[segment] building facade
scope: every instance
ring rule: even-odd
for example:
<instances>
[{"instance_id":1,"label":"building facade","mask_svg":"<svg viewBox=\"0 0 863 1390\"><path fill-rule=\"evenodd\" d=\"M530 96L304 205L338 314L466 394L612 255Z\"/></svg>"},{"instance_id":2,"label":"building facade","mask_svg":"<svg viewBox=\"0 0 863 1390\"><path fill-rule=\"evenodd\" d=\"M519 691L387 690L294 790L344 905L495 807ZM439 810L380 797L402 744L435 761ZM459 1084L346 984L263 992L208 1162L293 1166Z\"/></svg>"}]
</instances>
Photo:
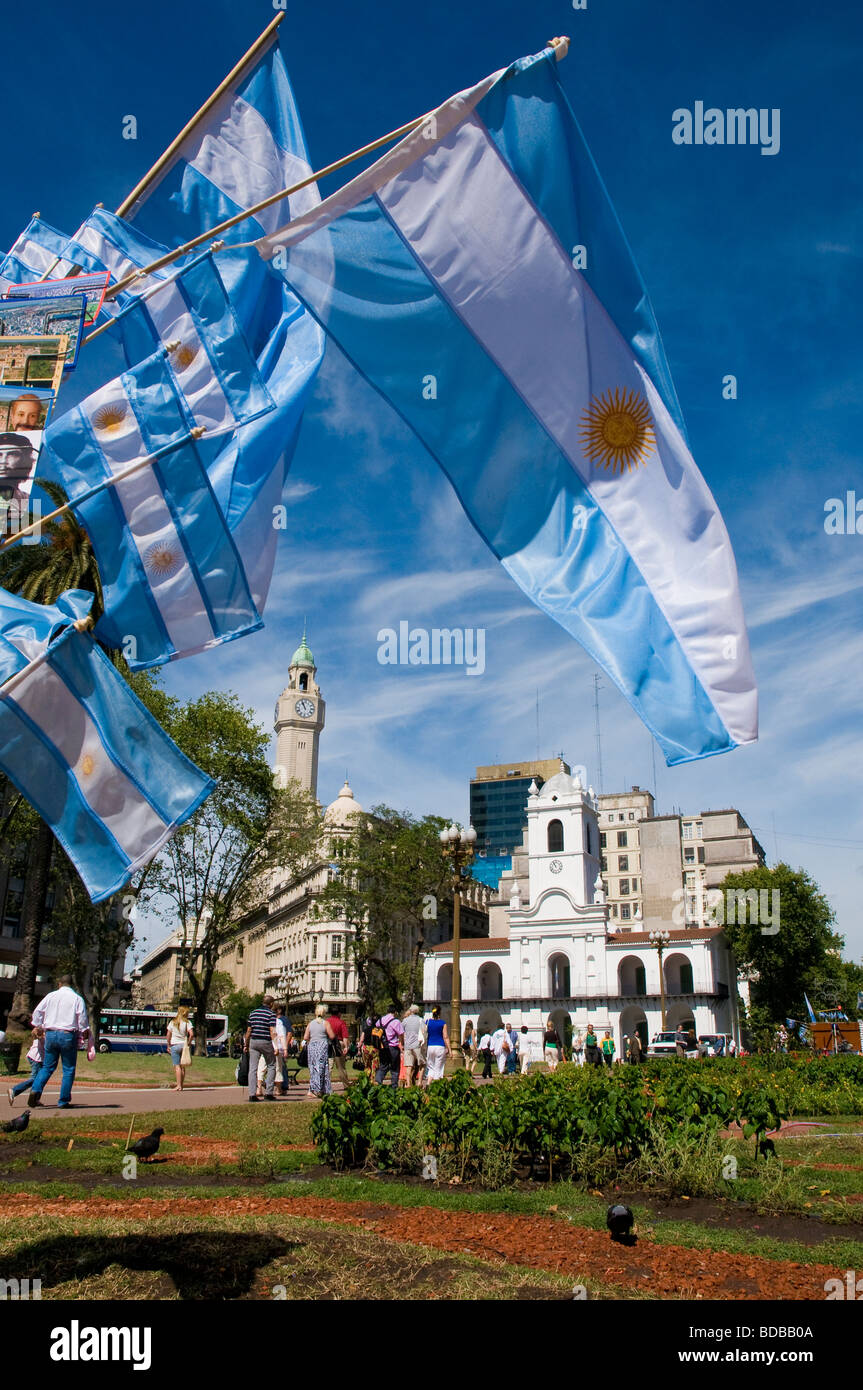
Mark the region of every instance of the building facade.
<instances>
[{"instance_id":1,"label":"building facade","mask_svg":"<svg viewBox=\"0 0 863 1390\"><path fill-rule=\"evenodd\" d=\"M663 1026L663 992L666 1028L689 1024L697 1033L738 1032L733 961L720 928L666 928L670 935L661 960L646 931L621 930L622 923L611 916L601 880L600 799L577 778L558 772L540 788L532 783L526 803L527 831L511 870L501 878L497 901L492 903L490 938L463 944L461 962L462 1023L471 1018L481 1033L505 1020L528 1030L528 1039L537 1049L546 1020L551 1017L564 1039L592 1024L601 1034L610 1031L622 1056L625 1035L637 1030L645 1043ZM448 1002L452 988L452 947L444 942L427 956L424 980L425 1003Z\"/></svg>"}]
</instances>

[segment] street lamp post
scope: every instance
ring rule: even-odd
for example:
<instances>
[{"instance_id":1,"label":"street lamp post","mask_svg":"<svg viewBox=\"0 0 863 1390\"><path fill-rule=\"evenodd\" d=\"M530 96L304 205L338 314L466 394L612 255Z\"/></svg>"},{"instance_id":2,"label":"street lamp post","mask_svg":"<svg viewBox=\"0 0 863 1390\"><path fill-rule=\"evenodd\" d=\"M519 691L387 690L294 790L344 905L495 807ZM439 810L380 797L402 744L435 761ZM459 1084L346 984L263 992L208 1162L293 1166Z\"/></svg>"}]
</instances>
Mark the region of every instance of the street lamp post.
<instances>
[{"instance_id":1,"label":"street lamp post","mask_svg":"<svg viewBox=\"0 0 863 1390\"><path fill-rule=\"evenodd\" d=\"M462 1047L460 1013L461 1000L460 961L460 897L463 869L473 860L476 832L472 826L462 831L454 824L441 832L439 837L443 847L443 854L452 860L453 878L453 931L452 994L450 1014L450 1043L456 1067L464 1066L464 1057Z\"/></svg>"},{"instance_id":2,"label":"street lamp post","mask_svg":"<svg viewBox=\"0 0 863 1390\"><path fill-rule=\"evenodd\" d=\"M649 933L649 939L652 945L656 948L658 953L661 1002L661 1030L666 1032L666 1002L663 965L663 952L670 940L670 933L666 930L654 930Z\"/></svg>"}]
</instances>

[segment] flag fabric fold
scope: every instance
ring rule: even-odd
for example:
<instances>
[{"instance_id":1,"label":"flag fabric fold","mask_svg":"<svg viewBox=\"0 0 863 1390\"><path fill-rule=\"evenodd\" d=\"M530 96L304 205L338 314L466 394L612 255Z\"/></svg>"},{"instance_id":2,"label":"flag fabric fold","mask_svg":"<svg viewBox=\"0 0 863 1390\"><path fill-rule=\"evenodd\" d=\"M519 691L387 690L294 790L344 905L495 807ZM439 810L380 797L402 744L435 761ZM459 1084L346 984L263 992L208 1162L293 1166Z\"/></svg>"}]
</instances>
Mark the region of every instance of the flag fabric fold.
<instances>
[{"instance_id":1,"label":"flag fabric fold","mask_svg":"<svg viewBox=\"0 0 863 1390\"><path fill-rule=\"evenodd\" d=\"M319 325L285 284L268 273L257 253L242 243L310 210L320 202L314 183L220 235L227 245L218 255L219 272L276 408L224 444L201 443L208 474L244 562L255 602L263 612L273 570L278 534L273 524L299 432L305 405L323 356L325 340ZM284 60L274 36L273 43L200 122L124 220L96 213L97 225L118 242L125 239L130 259L136 260L135 237L176 247L312 173L301 123ZM324 261L332 261L324 240L319 247Z\"/></svg>"},{"instance_id":2,"label":"flag fabric fold","mask_svg":"<svg viewBox=\"0 0 863 1390\"><path fill-rule=\"evenodd\" d=\"M612 207L562 90L551 48L451 98L401 143L332 197L256 244L278 271L366 379L390 402L439 462L476 529L530 599L580 642L623 692L673 764L722 752L757 738L757 700L734 558L725 524L689 450L651 304Z\"/></svg>"},{"instance_id":3,"label":"flag fabric fold","mask_svg":"<svg viewBox=\"0 0 863 1390\"><path fill-rule=\"evenodd\" d=\"M213 790L214 782L189 761L148 712L88 634L75 628L75 621L88 615L93 595L69 590L54 606L41 606L0 590L0 768L49 825L77 869L93 902L109 897L154 856Z\"/></svg>"},{"instance_id":4,"label":"flag fabric fold","mask_svg":"<svg viewBox=\"0 0 863 1390\"><path fill-rule=\"evenodd\" d=\"M190 415L161 349L137 366L105 385L54 422L44 434L43 473L61 484L93 543L103 587L104 612L95 631L108 646L122 650L133 670L158 665L245 635L262 627L237 550L217 502L190 429Z\"/></svg>"}]
</instances>

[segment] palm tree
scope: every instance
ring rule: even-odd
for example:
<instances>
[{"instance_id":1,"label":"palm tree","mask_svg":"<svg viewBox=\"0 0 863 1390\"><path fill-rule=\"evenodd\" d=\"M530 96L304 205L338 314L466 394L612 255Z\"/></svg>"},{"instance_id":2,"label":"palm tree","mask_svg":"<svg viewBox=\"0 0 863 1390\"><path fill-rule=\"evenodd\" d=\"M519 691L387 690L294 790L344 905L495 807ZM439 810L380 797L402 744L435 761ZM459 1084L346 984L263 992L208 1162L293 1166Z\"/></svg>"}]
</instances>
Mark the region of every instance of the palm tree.
<instances>
[{"instance_id":1,"label":"palm tree","mask_svg":"<svg viewBox=\"0 0 863 1390\"><path fill-rule=\"evenodd\" d=\"M94 594L92 613L95 621L103 611L102 587L94 551L88 535L69 510L61 517L43 524L39 543L35 545L16 544L0 551L0 586L33 602L52 605L67 589L82 589ZM29 853L21 912L22 949L17 972L13 1002L9 1013L7 1027L28 1029L35 1000L35 984L55 837L49 826L41 819ZM55 483L37 478L35 482L58 508L68 501L64 490Z\"/></svg>"},{"instance_id":2,"label":"palm tree","mask_svg":"<svg viewBox=\"0 0 863 1390\"><path fill-rule=\"evenodd\" d=\"M52 605L65 590L82 589L94 594L93 617L95 622L103 611L102 587L94 551L89 537L70 510L60 518L42 523L40 544L30 545L20 542L0 552L0 586L33 602ZM37 478L35 482L45 493L56 508L67 505L68 499L63 489L55 483Z\"/></svg>"}]
</instances>

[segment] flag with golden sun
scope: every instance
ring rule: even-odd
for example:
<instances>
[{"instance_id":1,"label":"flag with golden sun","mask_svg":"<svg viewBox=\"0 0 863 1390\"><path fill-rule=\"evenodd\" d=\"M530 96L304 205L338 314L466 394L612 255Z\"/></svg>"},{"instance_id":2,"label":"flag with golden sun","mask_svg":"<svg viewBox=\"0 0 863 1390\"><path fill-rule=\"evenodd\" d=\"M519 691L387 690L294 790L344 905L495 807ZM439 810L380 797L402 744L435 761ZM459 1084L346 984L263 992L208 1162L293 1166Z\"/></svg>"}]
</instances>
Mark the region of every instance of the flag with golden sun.
<instances>
[{"instance_id":1,"label":"flag with golden sun","mask_svg":"<svg viewBox=\"0 0 863 1390\"><path fill-rule=\"evenodd\" d=\"M591 155L562 91L555 51L550 47L455 95L381 159L319 205L256 243L261 256L280 272L356 367L398 411L439 463L478 532L529 598L576 639L617 684L674 764L726 751L757 738L757 699L734 556L719 509L691 454L649 298Z\"/></svg>"},{"instance_id":2,"label":"flag with golden sun","mask_svg":"<svg viewBox=\"0 0 863 1390\"><path fill-rule=\"evenodd\" d=\"M71 589L53 605L35 604L0 589L0 770L35 808L50 827L76 867L93 901L101 901L117 891L137 869L147 863L211 792L215 784L182 753L139 700L84 627L94 596Z\"/></svg>"},{"instance_id":3,"label":"flag with golden sun","mask_svg":"<svg viewBox=\"0 0 863 1390\"><path fill-rule=\"evenodd\" d=\"M46 434L41 469L65 488L76 515L91 537L101 576L105 611L95 632L109 646L123 651L132 669L151 667L240 637L262 626L236 545L209 482L165 349L159 349L137 366L102 387L56 421Z\"/></svg>"}]
</instances>

